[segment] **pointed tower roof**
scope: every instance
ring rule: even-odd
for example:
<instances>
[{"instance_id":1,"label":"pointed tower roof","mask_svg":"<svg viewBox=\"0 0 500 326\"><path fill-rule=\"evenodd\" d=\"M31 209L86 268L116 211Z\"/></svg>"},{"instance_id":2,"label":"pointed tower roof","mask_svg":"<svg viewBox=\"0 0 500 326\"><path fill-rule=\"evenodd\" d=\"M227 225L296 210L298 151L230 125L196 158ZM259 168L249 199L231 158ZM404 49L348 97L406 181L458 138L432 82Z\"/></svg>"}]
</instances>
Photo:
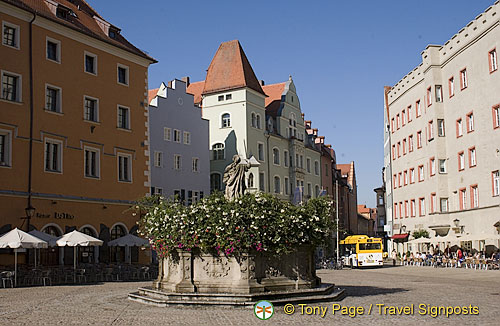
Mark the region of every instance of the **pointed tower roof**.
<instances>
[{"instance_id":1,"label":"pointed tower roof","mask_svg":"<svg viewBox=\"0 0 500 326\"><path fill-rule=\"evenodd\" d=\"M225 42L220 45L208 69L203 91L202 95L208 94L245 87L250 88L266 96L238 40Z\"/></svg>"}]
</instances>

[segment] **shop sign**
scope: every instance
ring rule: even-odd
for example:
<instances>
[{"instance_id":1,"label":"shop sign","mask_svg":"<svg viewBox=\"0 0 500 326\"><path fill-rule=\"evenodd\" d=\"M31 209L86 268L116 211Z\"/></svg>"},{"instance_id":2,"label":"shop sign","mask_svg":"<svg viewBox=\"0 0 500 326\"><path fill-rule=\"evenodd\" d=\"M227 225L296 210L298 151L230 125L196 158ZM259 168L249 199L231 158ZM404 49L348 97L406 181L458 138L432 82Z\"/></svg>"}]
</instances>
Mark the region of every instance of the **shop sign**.
<instances>
[{"instance_id":1,"label":"shop sign","mask_svg":"<svg viewBox=\"0 0 500 326\"><path fill-rule=\"evenodd\" d=\"M50 218L52 217L56 219L74 219L74 215L68 213L62 212L55 212L51 215L50 213L43 213L37 212L35 216L38 218Z\"/></svg>"}]
</instances>

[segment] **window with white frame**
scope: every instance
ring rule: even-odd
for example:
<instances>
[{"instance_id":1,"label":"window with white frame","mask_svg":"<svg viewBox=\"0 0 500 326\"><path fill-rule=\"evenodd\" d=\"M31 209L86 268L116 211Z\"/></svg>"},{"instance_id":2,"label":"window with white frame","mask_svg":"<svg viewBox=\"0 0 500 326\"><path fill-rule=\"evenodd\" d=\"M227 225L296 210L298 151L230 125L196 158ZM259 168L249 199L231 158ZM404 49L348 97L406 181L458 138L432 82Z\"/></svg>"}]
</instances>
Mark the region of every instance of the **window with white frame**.
<instances>
[{"instance_id":1,"label":"window with white frame","mask_svg":"<svg viewBox=\"0 0 500 326\"><path fill-rule=\"evenodd\" d=\"M424 166L422 165L421 164L418 168L419 183L420 182L424 180Z\"/></svg>"},{"instance_id":2,"label":"window with white frame","mask_svg":"<svg viewBox=\"0 0 500 326\"><path fill-rule=\"evenodd\" d=\"M131 182L132 180L132 168L131 155L127 154L118 153L117 155L118 161L118 180L121 182Z\"/></svg>"},{"instance_id":3,"label":"window with white frame","mask_svg":"<svg viewBox=\"0 0 500 326\"><path fill-rule=\"evenodd\" d=\"M164 154L160 151L154 151L154 166L157 167L162 167L163 155Z\"/></svg>"},{"instance_id":4,"label":"window with white frame","mask_svg":"<svg viewBox=\"0 0 500 326\"><path fill-rule=\"evenodd\" d=\"M461 137L463 134L463 132L462 119L458 119L456 122L457 136L457 137Z\"/></svg>"},{"instance_id":5,"label":"window with white frame","mask_svg":"<svg viewBox=\"0 0 500 326\"><path fill-rule=\"evenodd\" d=\"M121 129L130 129L130 112L129 108L122 106L118 106L118 125L117 127Z\"/></svg>"},{"instance_id":6,"label":"window with white frame","mask_svg":"<svg viewBox=\"0 0 500 326\"><path fill-rule=\"evenodd\" d=\"M177 129L174 129L173 138L174 142L180 143L181 141L181 131Z\"/></svg>"},{"instance_id":7,"label":"window with white frame","mask_svg":"<svg viewBox=\"0 0 500 326\"><path fill-rule=\"evenodd\" d=\"M493 196L499 196L500 194L500 171L498 170L492 172L492 182L493 190L492 188Z\"/></svg>"},{"instance_id":8,"label":"window with white frame","mask_svg":"<svg viewBox=\"0 0 500 326\"><path fill-rule=\"evenodd\" d=\"M289 179L290 178L286 177L284 179L284 191L286 195L289 195L290 191L289 190L290 185L289 184Z\"/></svg>"},{"instance_id":9,"label":"window with white frame","mask_svg":"<svg viewBox=\"0 0 500 326\"><path fill-rule=\"evenodd\" d=\"M496 106L494 107L493 108L492 114L493 116L493 129L500 128L500 106Z\"/></svg>"},{"instance_id":10,"label":"window with white frame","mask_svg":"<svg viewBox=\"0 0 500 326\"><path fill-rule=\"evenodd\" d=\"M185 131L184 130L183 135L184 144L189 145L191 144L190 132Z\"/></svg>"},{"instance_id":11,"label":"window with white frame","mask_svg":"<svg viewBox=\"0 0 500 326\"><path fill-rule=\"evenodd\" d=\"M0 166L11 166L11 132L6 130L1 130L0 128Z\"/></svg>"},{"instance_id":12,"label":"window with white frame","mask_svg":"<svg viewBox=\"0 0 500 326\"><path fill-rule=\"evenodd\" d=\"M285 167L289 167L289 156L288 151L284 150L283 161L284 161L284 165Z\"/></svg>"},{"instance_id":13,"label":"window with white frame","mask_svg":"<svg viewBox=\"0 0 500 326\"><path fill-rule=\"evenodd\" d=\"M97 75L97 55L84 51L84 71L88 73L93 75Z\"/></svg>"},{"instance_id":14,"label":"window with white frame","mask_svg":"<svg viewBox=\"0 0 500 326\"><path fill-rule=\"evenodd\" d=\"M470 187L471 189L471 208L477 208L479 207L478 198L478 186L476 185Z\"/></svg>"},{"instance_id":15,"label":"window with white frame","mask_svg":"<svg viewBox=\"0 0 500 326\"><path fill-rule=\"evenodd\" d=\"M314 163L314 171L316 176L317 174L317 177L320 173L319 169L320 171L319 163L320 162L316 161Z\"/></svg>"},{"instance_id":16,"label":"window with white frame","mask_svg":"<svg viewBox=\"0 0 500 326\"><path fill-rule=\"evenodd\" d=\"M164 127L164 140L167 141L171 141L171 128L167 127Z\"/></svg>"},{"instance_id":17,"label":"window with white frame","mask_svg":"<svg viewBox=\"0 0 500 326\"><path fill-rule=\"evenodd\" d=\"M2 44L13 48L19 49L20 45L20 29L18 25L16 25L3 21L2 26Z\"/></svg>"},{"instance_id":18,"label":"window with white frame","mask_svg":"<svg viewBox=\"0 0 500 326\"><path fill-rule=\"evenodd\" d=\"M416 116L417 118L421 116L421 104L419 99L417 102L416 100Z\"/></svg>"},{"instance_id":19,"label":"window with white frame","mask_svg":"<svg viewBox=\"0 0 500 326\"><path fill-rule=\"evenodd\" d=\"M14 102L21 102L22 99L21 94L22 87L21 80L21 75L9 72L3 71L1 73L2 80L1 89L1 97L2 99Z\"/></svg>"},{"instance_id":20,"label":"window with white frame","mask_svg":"<svg viewBox=\"0 0 500 326\"><path fill-rule=\"evenodd\" d=\"M275 165L279 165L280 163L280 156L279 149L277 148L273 148L273 162Z\"/></svg>"},{"instance_id":21,"label":"window with white frame","mask_svg":"<svg viewBox=\"0 0 500 326\"><path fill-rule=\"evenodd\" d=\"M403 174L404 178L404 184L405 186L408 185L408 172L406 169Z\"/></svg>"},{"instance_id":22,"label":"window with white frame","mask_svg":"<svg viewBox=\"0 0 500 326\"><path fill-rule=\"evenodd\" d=\"M448 198L440 198L440 208L441 212L448 212Z\"/></svg>"},{"instance_id":23,"label":"window with white frame","mask_svg":"<svg viewBox=\"0 0 500 326\"><path fill-rule=\"evenodd\" d=\"M438 136L440 137L444 137L445 135L445 130L444 119L437 119L438 132Z\"/></svg>"},{"instance_id":24,"label":"window with white frame","mask_svg":"<svg viewBox=\"0 0 500 326\"><path fill-rule=\"evenodd\" d=\"M62 142L57 140L49 139L45 139L45 159L44 161L45 171L52 172L62 172Z\"/></svg>"},{"instance_id":25,"label":"window with white frame","mask_svg":"<svg viewBox=\"0 0 500 326\"><path fill-rule=\"evenodd\" d=\"M192 172L199 172L199 158L192 158Z\"/></svg>"},{"instance_id":26,"label":"window with white frame","mask_svg":"<svg viewBox=\"0 0 500 326\"><path fill-rule=\"evenodd\" d=\"M415 182L415 172L414 168L411 168L410 171L410 184L411 184Z\"/></svg>"},{"instance_id":27,"label":"window with white frame","mask_svg":"<svg viewBox=\"0 0 500 326\"><path fill-rule=\"evenodd\" d=\"M402 125L405 126L406 124L406 111L404 110L403 109L401 115L402 121Z\"/></svg>"},{"instance_id":28,"label":"window with white frame","mask_svg":"<svg viewBox=\"0 0 500 326\"><path fill-rule=\"evenodd\" d=\"M412 106L410 106L412 105L408 106L407 111L407 119L408 123L412 121Z\"/></svg>"},{"instance_id":29,"label":"window with white frame","mask_svg":"<svg viewBox=\"0 0 500 326\"><path fill-rule=\"evenodd\" d=\"M460 71L460 75L461 89L463 89L467 88L468 84L467 74L467 70L465 69L464 69Z\"/></svg>"},{"instance_id":30,"label":"window with white frame","mask_svg":"<svg viewBox=\"0 0 500 326\"><path fill-rule=\"evenodd\" d=\"M224 95L219 95L218 97L218 101L223 101L224 99Z\"/></svg>"},{"instance_id":31,"label":"window with white frame","mask_svg":"<svg viewBox=\"0 0 500 326\"><path fill-rule=\"evenodd\" d=\"M50 38L47 37L46 42L46 58L49 60L60 63L61 59L61 42L57 40Z\"/></svg>"},{"instance_id":32,"label":"window with white frame","mask_svg":"<svg viewBox=\"0 0 500 326\"><path fill-rule=\"evenodd\" d=\"M210 183L211 191L221 190L221 175L217 173L211 173L210 178Z\"/></svg>"},{"instance_id":33,"label":"window with white frame","mask_svg":"<svg viewBox=\"0 0 500 326\"><path fill-rule=\"evenodd\" d=\"M299 159L299 164L300 168L303 168L304 166L304 159L303 155L299 155L300 161Z\"/></svg>"},{"instance_id":34,"label":"window with white frame","mask_svg":"<svg viewBox=\"0 0 500 326\"><path fill-rule=\"evenodd\" d=\"M119 64L117 64L117 83L119 84L128 86L129 84L129 67L125 65Z\"/></svg>"},{"instance_id":35,"label":"window with white frame","mask_svg":"<svg viewBox=\"0 0 500 326\"><path fill-rule=\"evenodd\" d=\"M467 122L467 132L469 133L473 131L474 131L474 116L472 112L468 114L467 114L466 118Z\"/></svg>"},{"instance_id":36,"label":"window with white frame","mask_svg":"<svg viewBox=\"0 0 500 326\"><path fill-rule=\"evenodd\" d=\"M98 111L98 99L86 96L84 98L84 119L88 121L97 122L98 122L99 118Z\"/></svg>"},{"instance_id":37,"label":"window with white frame","mask_svg":"<svg viewBox=\"0 0 500 326\"><path fill-rule=\"evenodd\" d=\"M435 193L433 193L431 194L430 207L430 213L435 213L437 210L437 197Z\"/></svg>"},{"instance_id":38,"label":"window with white frame","mask_svg":"<svg viewBox=\"0 0 500 326\"><path fill-rule=\"evenodd\" d=\"M181 155L177 154L174 154L174 169L177 170L181 170Z\"/></svg>"},{"instance_id":39,"label":"window with white frame","mask_svg":"<svg viewBox=\"0 0 500 326\"><path fill-rule=\"evenodd\" d=\"M422 146L422 131L418 131L417 134L417 148L421 148Z\"/></svg>"},{"instance_id":40,"label":"window with white frame","mask_svg":"<svg viewBox=\"0 0 500 326\"><path fill-rule=\"evenodd\" d=\"M307 183L307 195L310 197L312 197L312 185L311 183Z\"/></svg>"},{"instance_id":41,"label":"window with white frame","mask_svg":"<svg viewBox=\"0 0 500 326\"><path fill-rule=\"evenodd\" d=\"M255 128L256 128L256 115L253 111L251 114L251 126Z\"/></svg>"},{"instance_id":42,"label":"window with white frame","mask_svg":"<svg viewBox=\"0 0 500 326\"><path fill-rule=\"evenodd\" d=\"M311 173L311 160L312 159L308 158L306 160L306 169L308 173Z\"/></svg>"},{"instance_id":43,"label":"window with white frame","mask_svg":"<svg viewBox=\"0 0 500 326\"><path fill-rule=\"evenodd\" d=\"M430 174L431 176L435 175L436 171L435 160L436 159L432 158L430 160Z\"/></svg>"},{"instance_id":44,"label":"window with white frame","mask_svg":"<svg viewBox=\"0 0 500 326\"><path fill-rule=\"evenodd\" d=\"M434 139L433 122L432 120L428 122L428 140L430 141Z\"/></svg>"},{"instance_id":45,"label":"window with white frame","mask_svg":"<svg viewBox=\"0 0 500 326\"><path fill-rule=\"evenodd\" d=\"M416 206L415 199L412 199L410 203L411 203L411 216L414 217L416 216Z\"/></svg>"},{"instance_id":46,"label":"window with white frame","mask_svg":"<svg viewBox=\"0 0 500 326\"><path fill-rule=\"evenodd\" d=\"M259 190L261 191L265 191L265 176L264 172L260 172L259 175Z\"/></svg>"},{"instance_id":47,"label":"window with white frame","mask_svg":"<svg viewBox=\"0 0 500 326\"><path fill-rule=\"evenodd\" d=\"M60 113L62 111L61 98L61 89L58 87L52 86L50 85L46 85L46 103L45 108L47 111Z\"/></svg>"},{"instance_id":48,"label":"window with white frame","mask_svg":"<svg viewBox=\"0 0 500 326\"><path fill-rule=\"evenodd\" d=\"M413 139L413 135L409 135L408 138L408 148L409 152L412 152L414 148Z\"/></svg>"},{"instance_id":49,"label":"window with white frame","mask_svg":"<svg viewBox=\"0 0 500 326\"><path fill-rule=\"evenodd\" d=\"M497 70L498 68L497 54L496 49L494 49L489 52L489 64L490 72L493 72Z\"/></svg>"},{"instance_id":50,"label":"window with white frame","mask_svg":"<svg viewBox=\"0 0 500 326\"><path fill-rule=\"evenodd\" d=\"M431 92L431 88L430 86L427 90L427 106L433 105L432 104L432 97Z\"/></svg>"},{"instance_id":51,"label":"window with white frame","mask_svg":"<svg viewBox=\"0 0 500 326\"><path fill-rule=\"evenodd\" d=\"M226 94L225 99L227 100L231 100L232 98L232 94Z\"/></svg>"},{"instance_id":52,"label":"window with white frame","mask_svg":"<svg viewBox=\"0 0 500 326\"><path fill-rule=\"evenodd\" d=\"M476 166L476 152L475 147L473 147L469 149L469 161L470 167L472 167Z\"/></svg>"},{"instance_id":53,"label":"window with white frame","mask_svg":"<svg viewBox=\"0 0 500 326\"><path fill-rule=\"evenodd\" d=\"M419 215L422 216L426 214L425 199L426 198L420 198L419 201Z\"/></svg>"},{"instance_id":54,"label":"window with white frame","mask_svg":"<svg viewBox=\"0 0 500 326\"><path fill-rule=\"evenodd\" d=\"M446 159L440 159L438 160L439 168L439 173L442 174L446 173Z\"/></svg>"},{"instance_id":55,"label":"window with white frame","mask_svg":"<svg viewBox=\"0 0 500 326\"><path fill-rule=\"evenodd\" d=\"M279 176L275 176L274 179L274 193L279 194L281 189L280 181L280 177Z\"/></svg>"},{"instance_id":56,"label":"window with white frame","mask_svg":"<svg viewBox=\"0 0 500 326\"><path fill-rule=\"evenodd\" d=\"M225 156L225 152L224 145L223 143L217 143L213 145L212 144L213 160L224 160Z\"/></svg>"},{"instance_id":57,"label":"window with white frame","mask_svg":"<svg viewBox=\"0 0 500 326\"><path fill-rule=\"evenodd\" d=\"M258 143L258 159L259 161L263 161L265 160L264 153L264 144L262 143Z\"/></svg>"},{"instance_id":58,"label":"window with white frame","mask_svg":"<svg viewBox=\"0 0 500 326\"><path fill-rule=\"evenodd\" d=\"M436 102L442 102L443 100L442 87L441 85L437 85L436 84L435 89Z\"/></svg>"},{"instance_id":59,"label":"window with white frame","mask_svg":"<svg viewBox=\"0 0 500 326\"><path fill-rule=\"evenodd\" d=\"M464 170L465 166L465 156L463 151L458 153L458 167L459 171Z\"/></svg>"},{"instance_id":60,"label":"window with white frame","mask_svg":"<svg viewBox=\"0 0 500 326\"><path fill-rule=\"evenodd\" d=\"M319 197L320 193L320 189L319 185L315 185L315 198Z\"/></svg>"},{"instance_id":61,"label":"window with white frame","mask_svg":"<svg viewBox=\"0 0 500 326\"><path fill-rule=\"evenodd\" d=\"M450 98L454 96L454 77L451 77L448 82L449 90L449 96Z\"/></svg>"},{"instance_id":62,"label":"window with white frame","mask_svg":"<svg viewBox=\"0 0 500 326\"><path fill-rule=\"evenodd\" d=\"M261 119L259 114L257 114L256 117L256 128L261 129Z\"/></svg>"},{"instance_id":63,"label":"window with white frame","mask_svg":"<svg viewBox=\"0 0 500 326\"><path fill-rule=\"evenodd\" d=\"M230 114L228 113L224 113L221 117L221 127L224 128L231 127L231 121Z\"/></svg>"},{"instance_id":64,"label":"window with white frame","mask_svg":"<svg viewBox=\"0 0 500 326\"><path fill-rule=\"evenodd\" d=\"M459 200L460 210L465 210L466 208L466 203L467 199L466 190L465 188L461 189L460 188L459 195Z\"/></svg>"},{"instance_id":65,"label":"window with white frame","mask_svg":"<svg viewBox=\"0 0 500 326\"><path fill-rule=\"evenodd\" d=\"M100 174L100 159L99 155L100 151L97 149L88 147L84 147L84 163L85 177L98 178L99 178Z\"/></svg>"}]
</instances>

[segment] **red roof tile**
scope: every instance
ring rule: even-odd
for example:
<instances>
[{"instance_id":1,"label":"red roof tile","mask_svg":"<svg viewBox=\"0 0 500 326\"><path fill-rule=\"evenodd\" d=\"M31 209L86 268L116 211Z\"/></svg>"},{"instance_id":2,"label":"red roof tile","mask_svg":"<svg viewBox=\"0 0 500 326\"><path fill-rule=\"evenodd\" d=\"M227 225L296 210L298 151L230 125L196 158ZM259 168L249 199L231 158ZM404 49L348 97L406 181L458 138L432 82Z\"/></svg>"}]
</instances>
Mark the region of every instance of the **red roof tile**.
<instances>
[{"instance_id":1,"label":"red roof tile","mask_svg":"<svg viewBox=\"0 0 500 326\"><path fill-rule=\"evenodd\" d=\"M202 94L209 94L238 88L247 87L265 95L245 54L238 40L225 42L220 45L208 69Z\"/></svg>"},{"instance_id":2,"label":"red roof tile","mask_svg":"<svg viewBox=\"0 0 500 326\"><path fill-rule=\"evenodd\" d=\"M363 214L363 213L366 214L370 214L370 208L366 207L366 205L357 205L357 209L358 213Z\"/></svg>"},{"instance_id":3,"label":"red roof tile","mask_svg":"<svg viewBox=\"0 0 500 326\"><path fill-rule=\"evenodd\" d=\"M337 169L340 169L342 175L349 174L349 173L351 170L351 164L337 164Z\"/></svg>"},{"instance_id":4,"label":"red roof tile","mask_svg":"<svg viewBox=\"0 0 500 326\"><path fill-rule=\"evenodd\" d=\"M156 97L158 92L159 88L154 89L150 90L148 92L148 104L150 104L153 98L154 99Z\"/></svg>"},{"instance_id":5,"label":"red roof tile","mask_svg":"<svg viewBox=\"0 0 500 326\"><path fill-rule=\"evenodd\" d=\"M265 100L266 113L274 117L276 117L281 104L281 98L285 88L285 82L281 83L273 84L263 86L262 88L267 96Z\"/></svg>"},{"instance_id":6,"label":"red roof tile","mask_svg":"<svg viewBox=\"0 0 500 326\"><path fill-rule=\"evenodd\" d=\"M116 33L116 38L109 37L99 26L94 17L95 16L104 21L104 20L85 0L56 0L59 4L71 10L76 16L70 15L65 19L57 17L49 8L45 1L41 0L2 0L2 1L31 12L36 12L36 14L60 24L105 42L152 61L157 62L156 60L137 48L125 39L120 33Z\"/></svg>"},{"instance_id":7,"label":"red roof tile","mask_svg":"<svg viewBox=\"0 0 500 326\"><path fill-rule=\"evenodd\" d=\"M194 104L200 104L202 101L201 95L203 91L205 83L205 81L198 81L200 82L195 82L188 85L186 92L193 95L194 97Z\"/></svg>"}]
</instances>

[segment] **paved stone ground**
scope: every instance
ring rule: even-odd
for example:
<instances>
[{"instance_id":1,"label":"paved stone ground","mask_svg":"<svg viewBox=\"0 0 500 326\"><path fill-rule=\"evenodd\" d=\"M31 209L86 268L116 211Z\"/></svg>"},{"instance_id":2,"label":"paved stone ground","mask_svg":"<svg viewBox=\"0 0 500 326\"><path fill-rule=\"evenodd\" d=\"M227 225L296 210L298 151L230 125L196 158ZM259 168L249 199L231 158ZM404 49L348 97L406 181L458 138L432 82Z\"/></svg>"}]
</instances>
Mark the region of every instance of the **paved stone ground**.
<instances>
[{"instance_id":1,"label":"paved stone ground","mask_svg":"<svg viewBox=\"0 0 500 326\"><path fill-rule=\"evenodd\" d=\"M325 317L314 315L300 315L300 307L295 306L296 312L292 315L286 315L281 307L276 307L276 314L269 321L260 321L254 315L252 309L215 307L175 307L161 308L145 305L127 300L127 294L136 290L140 286L149 285L149 282L124 282L106 283L97 285L40 287L11 289L0 289L0 325L261 325L265 323L272 325L330 325L334 324L357 325L415 325L422 322L431 325L500 325L500 271L483 271L448 269L436 269L429 267L406 267L401 267L364 270L318 271L318 275L326 282L334 282L347 290L347 297L338 303L344 306L364 307L364 315L353 317L332 314L332 303L310 304L329 308ZM479 315L440 316L433 318L428 315L418 315L418 304L427 304L437 306L467 306L471 305L479 307ZM400 307L414 304L414 315L380 315L376 303ZM373 303L371 315L366 312Z\"/></svg>"}]
</instances>

